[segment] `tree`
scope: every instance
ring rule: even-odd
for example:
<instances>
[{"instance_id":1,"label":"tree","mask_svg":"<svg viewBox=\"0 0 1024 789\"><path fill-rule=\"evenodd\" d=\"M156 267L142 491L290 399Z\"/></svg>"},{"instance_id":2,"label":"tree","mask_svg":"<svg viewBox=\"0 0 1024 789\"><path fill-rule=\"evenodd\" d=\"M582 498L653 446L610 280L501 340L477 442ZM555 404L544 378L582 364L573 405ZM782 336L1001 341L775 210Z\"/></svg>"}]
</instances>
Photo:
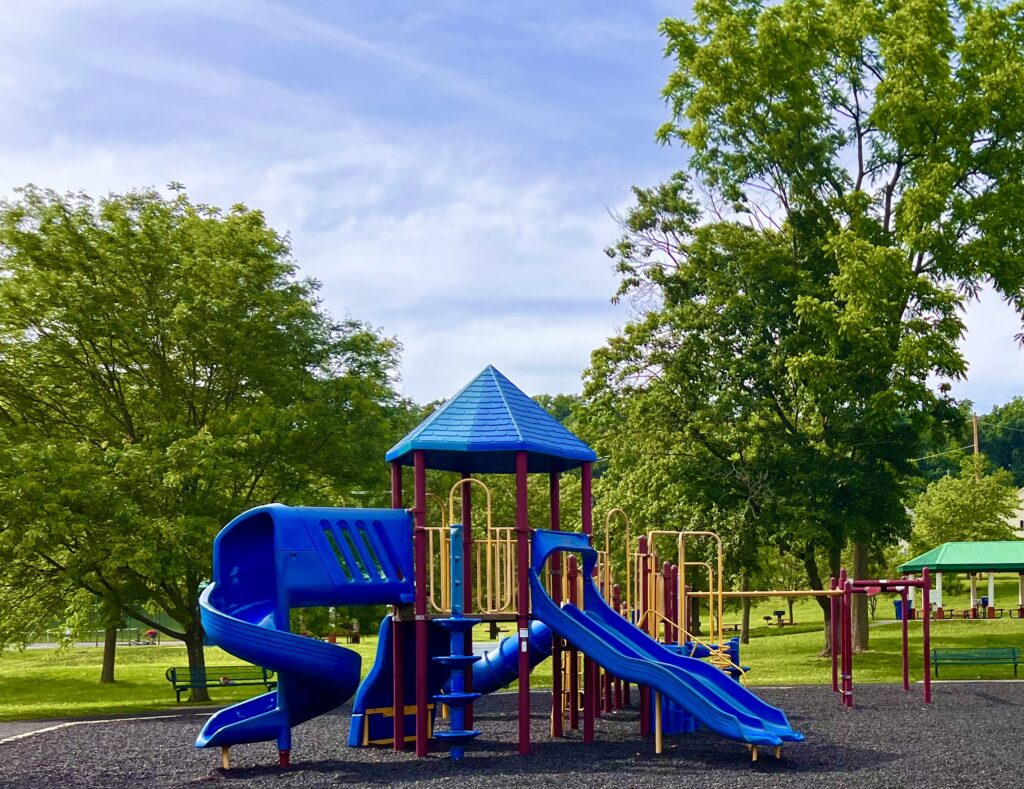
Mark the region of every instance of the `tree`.
<instances>
[{"instance_id":1,"label":"tree","mask_svg":"<svg viewBox=\"0 0 1024 789\"><path fill-rule=\"evenodd\" d=\"M0 448L0 576L9 584L30 576L56 588L80 588L187 645L190 667L203 666L203 634L197 606L200 584L210 576L212 538L226 521L250 506L272 501L325 504L361 489L378 503L387 502L386 466L379 461L403 407L392 386L398 346L357 321L334 322L317 306L317 282L297 279L287 240L267 226L261 213L236 204L229 212L191 203L182 191L170 199L148 190L98 199L25 188L14 201L0 203L0 421L5 439ZM153 609L167 612L177 627L149 615Z\"/></svg>"},{"instance_id":2,"label":"tree","mask_svg":"<svg viewBox=\"0 0 1024 789\"><path fill-rule=\"evenodd\" d=\"M621 402L641 397L647 417L635 428L659 429L735 499L757 479L760 493L743 504L803 559L812 587L823 586L814 556L825 549L835 565L847 540L854 544L855 575L868 571L868 548L878 549L910 530L902 502L912 458L920 456L924 435L960 420L952 398L929 387L929 378L957 379L966 373L957 345L964 328L957 312L963 301L988 281L1020 311L1024 306L1024 246L1018 197L1024 187L1024 110L1018 98L1024 83L1024 28L1018 23L1022 7L933 0L787 0L769 5L753 0L696 3L694 21L666 19L661 28L675 66L663 93L672 113L657 138L689 147L688 169L706 197L700 205L682 174L658 188L635 190L637 203L623 221L625 235L613 252L624 279L620 295L630 294L645 313L594 356L587 395L629 417ZM861 600L856 608L856 645L867 647L867 610Z\"/></svg>"},{"instance_id":3,"label":"tree","mask_svg":"<svg viewBox=\"0 0 1024 789\"><path fill-rule=\"evenodd\" d=\"M1024 487L1024 397L1017 397L1002 406L994 406L991 412L979 419L980 440L982 452L996 465L1011 472L1016 487Z\"/></svg>"},{"instance_id":4,"label":"tree","mask_svg":"<svg viewBox=\"0 0 1024 789\"><path fill-rule=\"evenodd\" d=\"M1019 506L1012 474L1003 468L979 473L979 463L973 459L966 459L958 476L948 476L930 484L917 500L914 510L913 550L918 554L949 541L963 541L967 542L1016 539L1008 520Z\"/></svg>"}]
</instances>

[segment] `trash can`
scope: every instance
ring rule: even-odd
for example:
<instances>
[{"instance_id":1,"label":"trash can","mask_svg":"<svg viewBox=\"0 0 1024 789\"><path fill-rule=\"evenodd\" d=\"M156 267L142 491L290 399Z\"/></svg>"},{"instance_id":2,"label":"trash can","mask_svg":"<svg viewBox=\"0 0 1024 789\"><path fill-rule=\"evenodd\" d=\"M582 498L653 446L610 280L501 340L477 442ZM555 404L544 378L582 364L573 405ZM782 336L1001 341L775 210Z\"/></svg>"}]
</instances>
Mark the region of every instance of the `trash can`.
<instances>
[{"instance_id":1,"label":"trash can","mask_svg":"<svg viewBox=\"0 0 1024 789\"><path fill-rule=\"evenodd\" d=\"M893 601L895 612L895 616L898 621L902 621L903 617L902 602L900 598ZM908 604L908 615L910 619L913 619L913 606Z\"/></svg>"},{"instance_id":2,"label":"trash can","mask_svg":"<svg viewBox=\"0 0 1024 789\"><path fill-rule=\"evenodd\" d=\"M981 596L980 604L982 608L988 608L989 603L989 599L987 596L983 596L982 598Z\"/></svg>"}]
</instances>

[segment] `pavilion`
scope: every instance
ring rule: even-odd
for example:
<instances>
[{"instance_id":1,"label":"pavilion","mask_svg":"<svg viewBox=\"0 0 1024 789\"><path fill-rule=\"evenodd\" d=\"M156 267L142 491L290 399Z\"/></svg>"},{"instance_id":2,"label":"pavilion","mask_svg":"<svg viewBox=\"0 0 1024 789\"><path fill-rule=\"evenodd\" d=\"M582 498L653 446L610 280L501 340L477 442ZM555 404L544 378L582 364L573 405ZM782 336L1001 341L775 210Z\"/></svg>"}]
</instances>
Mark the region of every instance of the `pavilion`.
<instances>
[{"instance_id":1,"label":"pavilion","mask_svg":"<svg viewBox=\"0 0 1024 789\"><path fill-rule=\"evenodd\" d=\"M979 574L988 573L987 618L996 618L994 574L998 572L1014 572L1019 574L1019 589L1017 605L1018 615L1024 616L1024 540L973 542L948 542L914 558L898 567L899 572L910 575L919 574L926 567L935 574L936 586L933 600L936 608L935 618L943 619L942 572L968 573L970 578L971 609L976 613L978 604L977 579Z\"/></svg>"}]
</instances>

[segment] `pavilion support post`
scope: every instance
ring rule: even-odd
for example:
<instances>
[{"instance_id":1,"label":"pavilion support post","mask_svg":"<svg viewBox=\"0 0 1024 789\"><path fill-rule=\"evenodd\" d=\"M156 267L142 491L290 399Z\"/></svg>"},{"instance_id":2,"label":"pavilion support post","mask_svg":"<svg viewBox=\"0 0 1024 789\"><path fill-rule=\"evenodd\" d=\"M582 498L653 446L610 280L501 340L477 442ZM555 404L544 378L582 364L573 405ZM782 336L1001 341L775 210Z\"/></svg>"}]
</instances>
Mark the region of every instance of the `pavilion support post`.
<instances>
[{"instance_id":1,"label":"pavilion support post","mask_svg":"<svg viewBox=\"0 0 1024 789\"><path fill-rule=\"evenodd\" d=\"M909 618L914 619L916 616L915 593L915 588L913 585L908 588L908 602ZM914 575L912 574L908 575L908 580L914 580Z\"/></svg>"},{"instance_id":2,"label":"pavilion support post","mask_svg":"<svg viewBox=\"0 0 1024 789\"><path fill-rule=\"evenodd\" d=\"M944 619L943 607L942 572L936 573L935 592L935 602L936 608L935 619Z\"/></svg>"},{"instance_id":3,"label":"pavilion support post","mask_svg":"<svg viewBox=\"0 0 1024 789\"><path fill-rule=\"evenodd\" d=\"M1018 613L1019 617L1024 618L1024 573L1019 573L1019 580L1018 603Z\"/></svg>"},{"instance_id":4,"label":"pavilion support post","mask_svg":"<svg viewBox=\"0 0 1024 789\"><path fill-rule=\"evenodd\" d=\"M977 576L974 572L969 574L970 580L970 615L972 618L976 617L978 600L977 595Z\"/></svg>"},{"instance_id":5,"label":"pavilion support post","mask_svg":"<svg viewBox=\"0 0 1024 789\"><path fill-rule=\"evenodd\" d=\"M562 673L563 669L563 651L560 637L552 633L552 684L551 737L562 737L564 732ZM560 476L558 472L551 472L549 478L550 522L550 529L554 531L560 530ZM554 552L548 560L551 574L551 596L556 605L562 602L562 559L560 552Z\"/></svg>"},{"instance_id":6,"label":"pavilion support post","mask_svg":"<svg viewBox=\"0 0 1024 789\"><path fill-rule=\"evenodd\" d=\"M995 618L995 602L994 598L995 586L994 581L995 581L993 572L988 572L988 597L987 616L990 620Z\"/></svg>"},{"instance_id":7,"label":"pavilion support post","mask_svg":"<svg viewBox=\"0 0 1024 789\"><path fill-rule=\"evenodd\" d=\"M393 652L392 657L393 691L393 749L398 752L405 749L405 698L404 675L406 670L404 664L404 645L406 624L400 620L400 606L393 606L392 624L392 642ZM403 509L403 494L402 465L397 461L391 463L391 506L395 509Z\"/></svg>"},{"instance_id":8,"label":"pavilion support post","mask_svg":"<svg viewBox=\"0 0 1024 789\"><path fill-rule=\"evenodd\" d=\"M529 637L529 613L530 607L528 567L529 540L528 511L528 452L516 451L516 516L518 593L517 622L519 651L518 656L518 751L520 755L530 755L530 694Z\"/></svg>"},{"instance_id":9,"label":"pavilion support post","mask_svg":"<svg viewBox=\"0 0 1024 789\"><path fill-rule=\"evenodd\" d=\"M427 611L427 542L426 519L426 472L425 455L422 450L414 450L413 456L414 476L414 554L415 588L414 604L415 608L416 724L415 736L416 756L427 757L429 750L428 682L429 662L428 640L429 626Z\"/></svg>"}]
</instances>

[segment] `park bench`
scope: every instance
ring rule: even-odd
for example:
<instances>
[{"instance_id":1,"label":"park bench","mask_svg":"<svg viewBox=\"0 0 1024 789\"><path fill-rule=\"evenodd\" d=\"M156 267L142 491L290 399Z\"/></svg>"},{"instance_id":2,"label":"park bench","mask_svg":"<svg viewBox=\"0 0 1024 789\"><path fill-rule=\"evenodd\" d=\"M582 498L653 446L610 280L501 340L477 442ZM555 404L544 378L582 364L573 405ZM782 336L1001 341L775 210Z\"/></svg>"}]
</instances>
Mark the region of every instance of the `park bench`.
<instances>
[{"instance_id":1,"label":"park bench","mask_svg":"<svg viewBox=\"0 0 1024 789\"><path fill-rule=\"evenodd\" d=\"M1015 678L1018 674L1017 666L1020 661L1020 649L1013 647L991 647L987 648L935 648L931 650L931 659L936 679L939 675L939 665L1013 665Z\"/></svg>"},{"instance_id":2,"label":"park bench","mask_svg":"<svg viewBox=\"0 0 1024 789\"><path fill-rule=\"evenodd\" d=\"M227 686L249 686L262 685L272 691L277 685L273 672L262 667L251 665L235 665L233 666L210 666L194 671L187 667L172 667L167 669L165 677L173 685L179 704L182 693L191 689Z\"/></svg>"}]
</instances>

